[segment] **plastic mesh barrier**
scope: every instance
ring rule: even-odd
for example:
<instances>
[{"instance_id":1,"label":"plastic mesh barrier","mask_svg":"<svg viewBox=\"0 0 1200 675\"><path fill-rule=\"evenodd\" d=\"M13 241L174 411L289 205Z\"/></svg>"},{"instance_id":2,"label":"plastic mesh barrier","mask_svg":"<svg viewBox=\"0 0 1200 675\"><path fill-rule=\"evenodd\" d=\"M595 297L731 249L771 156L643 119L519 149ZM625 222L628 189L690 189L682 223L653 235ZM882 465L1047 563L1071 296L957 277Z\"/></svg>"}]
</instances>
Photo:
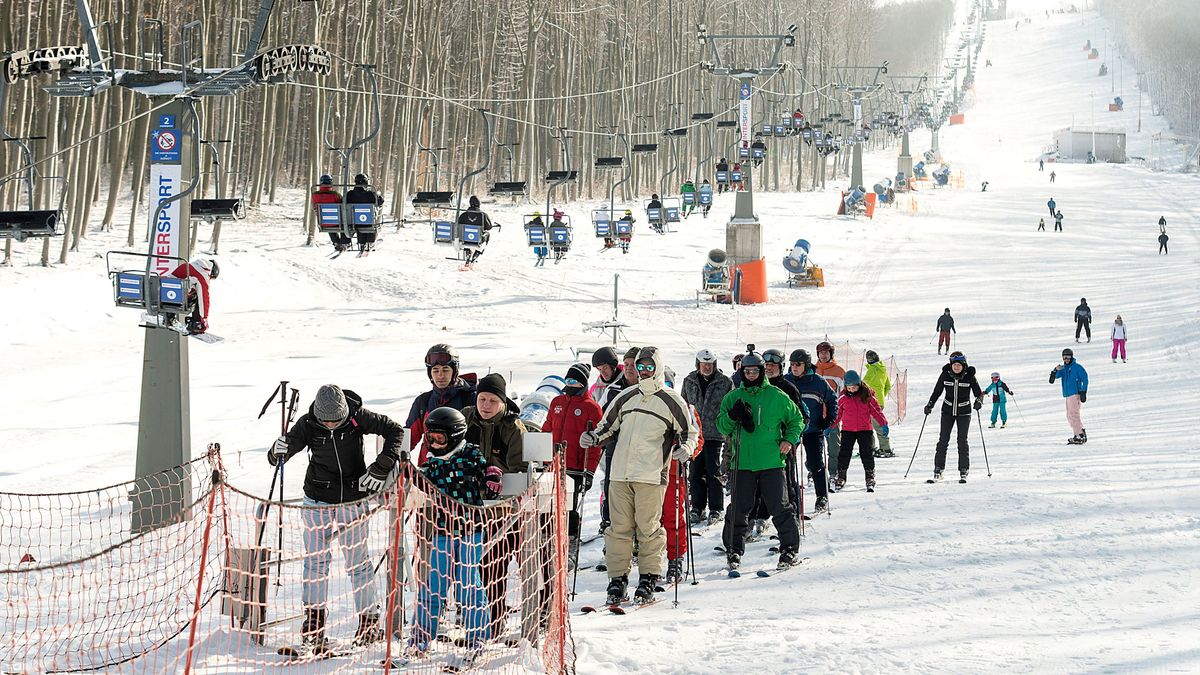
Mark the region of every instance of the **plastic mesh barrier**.
<instances>
[{"instance_id":1,"label":"plastic mesh barrier","mask_svg":"<svg viewBox=\"0 0 1200 675\"><path fill-rule=\"evenodd\" d=\"M156 476L101 490L61 495L0 494L0 537L0 672L274 673L427 672L574 672L574 651L568 623L566 561L566 505L560 461L533 475L526 491L474 508L446 496L409 464L386 490L361 501L332 505L269 502L224 483L217 450L204 459ZM154 483L171 496L191 496L174 507L175 519L141 533L134 511L146 502L129 494ZM323 651L309 652L304 638L322 638Z\"/></svg>"}]
</instances>

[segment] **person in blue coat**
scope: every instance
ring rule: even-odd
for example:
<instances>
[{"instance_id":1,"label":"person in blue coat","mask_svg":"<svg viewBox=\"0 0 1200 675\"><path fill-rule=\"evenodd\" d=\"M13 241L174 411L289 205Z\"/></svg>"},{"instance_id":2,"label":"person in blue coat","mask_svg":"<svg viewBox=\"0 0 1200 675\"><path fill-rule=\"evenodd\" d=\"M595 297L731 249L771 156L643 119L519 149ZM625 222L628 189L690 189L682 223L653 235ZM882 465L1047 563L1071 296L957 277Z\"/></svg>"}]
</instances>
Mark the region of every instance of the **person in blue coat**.
<instances>
[{"instance_id":1,"label":"person in blue coat","mask_svg":"<svg viewBox=\"0 0 1200 675\"><path fill-rule=\"evenodd\" d=\"M1052 219L1055 215L1056 211L1056 203L1052 196L1048 201L1047 204Z\"/></svg>"},{"instance_id":2,"label":"person in blue coat","mask_svg":"<svg viewBox=\"0 0 1200 675\"><path fill-rule=\"evenodd\" d=\"M1007 384L1002 381L998 372L992 372L990 377L991 381L989 385L984 391L985 395L991 394L992 398L992 409L989 428L995 428L998 417L1001 422L1001 428L1005 427L1007 423L1007 412L1006 408L1007 396L1013 393Z\"/></svg>"},{"instance_id":3,"label":"person in blue coat","mask_svg":"<svg viewBox=\"0 0 1200 675\"><path fill-rule=\"evenodd\" d=\"M811 357L806 350L796 349L790 355L790 372L783 377L798 389L806 415L810 422L806 427L801 439L805 452L805 466L812 475L817 497L814 510L817 514L828 510L828 473L825 448L825 432L836 420L838 411L837 396L825 379L816 374Z\"/></svg>"},{"instance_id":4,"label":"person in blue coat","mask_svg":"<svg viewBox=\"0 0 1200 675\"><path fill-rule=\"evenodd\" d=\"M1062 394L1065 400L1066 418L1074 434L1067 442L1071 444L1083 444L1087 442L1086 431L1083 426L1080 413L1081 405L1087 401L1088 375L1083 366L1075 361L1072 350L1068 348L1062 351L1062 357L1063 363L1056 366L1050 373L1049 381L1052 385L1058 379L1061 383Z\"/></svg>"}]
</instances>

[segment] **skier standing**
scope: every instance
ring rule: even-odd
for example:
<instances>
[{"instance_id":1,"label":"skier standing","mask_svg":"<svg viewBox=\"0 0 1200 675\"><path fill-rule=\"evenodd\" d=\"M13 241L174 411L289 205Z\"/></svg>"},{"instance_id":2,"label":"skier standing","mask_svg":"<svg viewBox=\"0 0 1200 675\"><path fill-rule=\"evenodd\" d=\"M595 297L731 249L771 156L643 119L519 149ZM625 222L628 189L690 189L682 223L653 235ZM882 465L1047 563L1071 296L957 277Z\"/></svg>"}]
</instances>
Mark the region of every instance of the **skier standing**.
<instances>
[{"instance_id":1,"label":"skier standing","mask_svg":"<svg viewBox=\"0 0 1200 675\"><path fill-rule=\"evenodd\" d=\"M423 438L423 420L433 410L440 407L450 407L460 411L475 402L475 386L459 375L460 362L457 350L449 345L440 343L430 347L425 357L427 376L434 388L416 397L412 405L405 426L410 429L410 450ZM423 448L418 460L418 465L423 465L428 450Z\"/></svg>"},{"instance_id":2,"label":"skier standing","mask_svg":"<svg viewBox=\"0 0 1200 675\"><path fill-rule=\"evenodd\" d=\"M1050 174L1050 182L1051 184L1055 183L1056 177L1056 172L1052 170Z\"/></svg>"},{"instance_id":3,"label":"skier standing","mask_svg":"<svg viewBox=\"0 0 1200 675\"><path fill-rule=\"evenodd\" d=\"M674 391L664 387L662 353L657 347L643 347L636 356L634 366L640 378L637 385L622 392L610 403L598 429L581 435L580 446L585 449L602 445L615 436L616 440L609 465L608 505L611 522L605 533L605 557L610 582L607 591L609 605L622 602L626 596L635 535L639 545L639 580L635 595L637 602L652 602L656 583L661 576L666 537L661 521L670 459L687 460L697 445L697 430L684 400Z\"/></svg>"},{"instance_id":4,"label":"skier standing","mask_svg":"<svg viewBox=\"0 0 1200 675\"><path fill-rule=\"evenodd\" d=\"M1044 171L1044 159L1039 159L1039 172Z\"/></svg>"},{"instance_id":5,"label":"skier standing","mask_svg":"<svg viewBox=\"0 0 1200 675\"><path fill-rule=\"evenodd\" d=\"M843 379L846 371L834 359L834 347L827 341L823 341L816 346L818 361L814 366L817 374L823 378L833 392L840 392L844 385ZM830 469L837 466L837 460L842 438L837 424L830 424L825 433L826 437L828 458L827 465Z\"/></svg>"},{"instance_id":6,"label":"skier standing","mask_svg":"<svg viewBox=\"0 0 1200 675\"><path fill-rule=\"evenodd\" d=\"M1063 232L1062 220L1063 222L1063 215L1061 211L1057 211L1054 215L1055 223L1055 231Z\"/></svg>"},{"instance_id":7,"label":"skier standing","mask_svg":"<svg viewBox=\"0 0 1200 675\"><path fill-rule=\"evenodd\" d=\"M1056 202L1052 196L1047 203L1048 210L1051 217L1054 217L1056 210Z\"/></svg>"},{"instance_id":8,"label":"skier standing","mask_svg":"<svg viewBox=\"0 0 1200 675\"><path fill-rule=\"evenodd\" d=\"M383 638L367 541L371 504L362 499L382 489L397 463L405 461L407 453L400 447L403 431L400 425L383 415L362 408L362 399L355 392L332 385L322 385L306 413L272 447L267 460L276 467L307 448L310 452L304 483L304 508L301 512L304 550L301 599L304 610L302 649L309 654L323 654L329 649L325 634L328 579L335 532L345 560L345 569L353 590L354 603L359 619L354 643L363 645ZM363 438L367 433L384 437L384 448L368 467L364 454Z\"/></svg>"},{"instance_id":9,"label":"skier standing","mask_svg":"<svg viewBox=\"0 0 1200 675\"><path fill-rule=\"evenodd\" d=\"M698 460L692 463L689 481L692 513L688 515L693 523L704 522L707 507L707 523L711 525L721 520L724 508L722 457L726 441L717 428L716 420L720 410L721 400L733 389L732 381L718 367L717 357L711 350L703 349L696 354L695 364L696 369L684 378L681 392L683 399L699 413L702 438L702 447Z\"/></svg>"},{"instance_id":10,"label":"skier standing","mask_svg":"<svg viewBox=\"0 0 1200 675\"><path fill-rule=\"evenodd\" d=\"M696 446L688 460L680 460L673 456L668 464L668 480L661 511L660 523L666 534L666 547L667 569L662 581L668 584L676 584L683 580L683 564L690 545L690 531L687 519L686 505L687 477L684 473L684 461L693 461L698 454L703 451L703 437L698 410L689 406L687 411L696 427ZM675 374L671 367L664 366L664 386L668 389L674 390ZM671 449L673 455L677 455L677 442Z\"/></svg>"},{"instance_id":11,"label":"skier standing","mask_svg":"<svg viewBox=\"0 0 1200 675\"><path fill-rule=\"evenodd\" d=\"M1039 219L1038 230L1039 231L1045 231L1045 222L1044 217Z\"/></svg>"},{"instance_id":12,"label":"skier standing","mask_svg":"<svg viewBox=\"0 0 1200 675\"><path fill-rule=\"evenodd\" d=\"M950 313L950 308L947 307L937 321L936 328L938 335L938 354L941 355L943 345L948 353L951 349L951 333L956 333L954 320Z\"/></svg>"},{"instance_id":13,"label":"skier standing","mask_svg":"<svg viewBox=\"0 0 1200 675\"><path fill-rule=\"evenodd\" d=\"M1166 222L1165 216L1161 216L1158 222L1160 229L1160 233L1165 234Z\"/></svg>"},{"instance_id":14,"label":"skier standing","mask_svg":"<svg viewBox=\"0 0 1200 675\"><path fill-rule=\"evenodd\" d=\"M817 497L813 512L820 513L828 510L828 488L830 482L826 463L825 430L832 426L838 412L836 396L826 381L814 372L811 356L802 348L792 352L790 356L790 372L786 377L796 388L800 394L809 422L802 435L802 441L805 452L805 465L812 477Z\"/></svg>"},{"instance_id":15,"label":"skier standing","mask_svg":"<svg viewBox=\"0 0 1200 675\"><path fill-rule=\"evenodd\" d=\"M486 596L480 570L484 544L477 510L468 507L483 507L485 499L494 498L502 487L500 467L488 465L479 447L466 441L468 426L462 413L452 408L442 407L432 411L425 420L423 444L430 456L420 469L441 494L432 496L435 507L430 513L428 573L418 588L411 633L407 650L410 656L421 658L438 637L438 624L451 587L457 589L456 602L466 631L467 663L476 659L490 635Z\"/></svg>"},{"instance_id":16,"label":"skier standing","mask_svg":"<svg viewBox=\"0 0 1200 675\"><path fill-rule=\"evenodd\" d=\"M1074 315L1076 322L1075 342L1079 342L1081 331L1086 333L1086 339L1090 344L1091 334L1090 325L1092 318L1091 310L1087 303L1086 298L1081 298L1080 304L1075 308Z\"/></svg>"},{"instance_id":17,"label":"skier standing","mask_svg":"<svg viewBox=\"0 0 1200 675\"><path fill-rule=\"evenodd\" d=\"M552 434L552 442L556 448L565 448L566 475L573 480L574 485L571 510L568 515L569 548L568 553L569 568L577 565L582 525L580 508L587 492L591 489L595 472L600 460L602 448L583 449L578 443L583 432L596 427L602 418L602 408L584 391L589 374L584 363L576 363L567 370L563 392L551 401L545 425L543 430Z\"/></svg>"},{"instance_id":18,"label":"skier standing","mask_svg":"<svg viewBox=\"0 0 1200 675\"><path fill-rule=\"evenodd\" d=\"M886 438L889 433L888 423L880 408L874 393L869 387L864 385L857 371L851 370L846 372L844 389L838 399L838 414L837 423L842 430L837 477L834 486L840 491L845 485L855 443L859 445L859 455L865 471L865 485L868 492L873 492L875 487L874 434L872 424L876 422L881 428L881 435Z\"/></svg>"},{"instance_id":19,"label":"skier standing","mask_svg":"<svg viewBox=\"0 0 1200 675\"><path fill-rule=\"evenodd\" d=\"M744 549L748 518L755 505L756 494L761 494L778 534L780 555L778 565L780 569L796 564L799 541L799 533L794 506L787 496L786 463L784 457L793 451L804 430L803 415L789 397L776 387L765 381L764 361L757 353L751 352L742 359L742 384L723 399L717 423L721 433L734 436L734 457L731 478L735 482L736 502L731 505L723 533L723 541L730 570L738 568Z\"/></svg>"},{"instance_id":20,"label":"skier standing","mask_svg":"<svg viewBox=\"0 0 1200 675\"><path fill-rule=\"evenodd\" d=\"M588 390L588 396L602 408L606 402L606 395L607 388L623 377L623 370L615 351L612 347L604 346L592 353L591 364L597 370L598 376L597 380Z\"/></svg>"},{"instance_id":21,"label":"skier standing","mask_svg":"<svg viewBox=\"0 0 1200 675\"><path fill-rule=\"evenodd\" d=\"M982 392L975 376L975 368L968 366L966 358L960 351L950 353L949 361L943 368L924 411L926 416L930 415L939 396L944 396L941 412L940 432L935 454L934 480L942 480L951 431L957 427L958 469L960 473L960 482L965 482L969 468L969 452L968 437L971 409L979 410L982 406Z\"/></svg>"},{"instance_id":22,"label":"skier standing","mask_svg":"<svg viewBox=\"0 0 1200 675\"><path fill-rule=\"evenodd\" d=\"M1169 236L1164 232L1159 235L1158 239L1159 245L1159 254L1169 254L1168 247Z\"/></svg>"},{"instance_id":23,"label":"skier standing","mask_svg":"<svg viewBox=\"0 0 1200 675\"><path fill-rule=\"evenodd\" d=\"M992 408L989 428L995 428L998 417L1001 422L1001 428L1005 427L1007 423L1007 412L1006 408L1007 396L1014 394L1006 383L1002 381L998 372L992 372L990 376L991 381L983 394L992 394Z\"/></svg>"},{"instance_id":24,"label":"skier standing","mask_svg":"<svg viewBox=\"0 0 1200 675\"><path fill-rule=\"evenodd\" d=\"M877 352L873 350L867 350L865 354L866 368L866 374L862 376L862 381L873 391L880 409L883 409L887 397L890 393L892 384L886 367L880 360ZM889 436L882 433L882 426L873 420L872 424L876 439L875 457L889 458L896 456L891 448Z\"/></svg>"},{"instance_id":25,"label":"skier standing","mask_svg":"<svg viewBox=\"0 0 1200 675\"><path fill-rule=\"evenodd\" d=\"M1061 380L1061 386L1062 394L1065 400L1066 418L1074 434L1067 442L1071 444L1083 444L1087 442L1087 436L1081 420L1081 404L1085 403L1087 398L1088 378L1086 370L1074 360L1073 350L1069 349L1062 350L1062 357L1063 363L1055 366L1049 377L1049 381L1052 385L1056 379Z\"/></svg>"},{"instance_id":26,"label":"skier standing","mask_svg":"<svg viewBox=\"0 0 1200 675\"><path fill-rule=\"evenodd\" d=\"M1119 353L1122 363L1126 363L1126 351L1127 329L1123 321L1122 317L1118 314L1110 331L1110 338L1112 342L1112 348L1111 357L1114 364Z\"/></svg>"}]
</instances>

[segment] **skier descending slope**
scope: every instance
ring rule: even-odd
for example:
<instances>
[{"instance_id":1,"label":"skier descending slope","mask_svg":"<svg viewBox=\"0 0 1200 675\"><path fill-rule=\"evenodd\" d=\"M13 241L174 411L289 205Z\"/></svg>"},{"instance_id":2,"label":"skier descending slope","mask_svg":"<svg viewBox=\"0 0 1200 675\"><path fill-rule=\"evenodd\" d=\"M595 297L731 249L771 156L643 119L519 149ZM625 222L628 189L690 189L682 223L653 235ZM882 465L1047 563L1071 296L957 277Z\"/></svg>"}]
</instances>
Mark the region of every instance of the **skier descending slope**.
<instances>
[{"instance_id":1,"label":"skier descending slope","mask_svg":"<svg viewBox=\"0 0 1200 675\"><path fill-rule=\"evenodd\" d=\"M1006 408L1007 396L1014 394L1007 384L1001 380L1000 373L996 372L992 372L990 376L991 382L988 387L984 390L984 394L992 394L992 409L989 428L994 428L999 417L1002 429L1007 423L1007 412Z\"/></svg>"},{"instance_id":2,"label":"skier descending slope","mask_svg":"<svg viewBox=\"0 0 1200 675\"><path fill-rule=\"evenodd\" d=\"M961 482L965 482L969 468L969 449L967 437L972 409L979 410L982 406L982 392L976 379L974 367L968 366L966 358L960 350L950 353L949 362L943 368L929 400L923 411L927 417L931 413L939 396L944 396L941 414L940 432L935 454L934 478L927 482L941 481L945 464L951 430L957 427L958 467Z\"/></svg>"},{"instance_id":3,"label":"skier descending slope","mask_svg":"<svg viewBox=\"0 0 1200 675\"><path fill-rule=\"evenodd\" d=\"M1083 426L1080 413L1081 405L1087 401L1088 375L1083 366L1075 361L1073 351L1069 348L1062 351L1062 364L1056 365L1050 374L1049 381L1052 385L1057 380L1061 380L1061 388L1065 403L1067 420L1074 434L1067 442L1071 444L1083 444L1087 442L1086 431Z\"/></svg>"},{"instance_id":4,"label":"skier descending slope","mask_svg":"<svg viewBox=\"0 0 1200 675\"><path fill-rule=\"evenodd\" d=\"M799 529L793 504L788 500L785 456L794 450L804 430L803 416L791 399L778 388L765 381L764 361L758 353L750 352L741 361L742 383L723 399L717 425L722 434L733 437L733 499L722 535L731 575L735 577L744 549L748 519L755 503L756 492L761 495L778 533L780 554L777 568L784 569L796 564L799 545Z\"/></svg>"},{"instance_id":5,"label":"skier descending slope","mask_svg":"<svg viewBox=\"0 0 1200 675\"><path fill-rule=\"evenodd\" d=\"M845 388L839 397L837 422L841 428L841 443L837 476L835 480L836 489L841 490L845 485L855 443L859 444L859 453L865 472L865 484L867 492L873 492L875 487L874 434L872 421L880 424L882 436L886 438L889 433L888 421L882 412L874 393L869 386L865 385L856 371L850 369L845 376Z\"/></svg>"}]
</instances>

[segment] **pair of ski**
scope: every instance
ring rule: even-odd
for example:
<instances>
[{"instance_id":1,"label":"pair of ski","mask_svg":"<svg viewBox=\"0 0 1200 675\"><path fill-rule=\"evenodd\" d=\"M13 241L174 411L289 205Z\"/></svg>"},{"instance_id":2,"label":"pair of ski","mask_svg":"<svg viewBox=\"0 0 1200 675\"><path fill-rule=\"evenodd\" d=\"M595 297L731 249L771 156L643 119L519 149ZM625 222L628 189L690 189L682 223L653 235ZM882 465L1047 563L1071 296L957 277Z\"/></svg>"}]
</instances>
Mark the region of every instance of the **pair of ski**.
<instances>
[{"instance_id":1,"label":"pair of ski","mask_svg":"<svg viewBox=\"0 0 1200 675\"><path fill-rule=\"evenodd\" d=\"M602 608L612 614L625 616L629 611L635 611L656 604L659 600L652 600L645 602L631 602L627 599L619 603L604 605L600 607L592 606L585 606L581 607L581 614L587 614L598 613Z\"/></svg>"}]
</instances>

